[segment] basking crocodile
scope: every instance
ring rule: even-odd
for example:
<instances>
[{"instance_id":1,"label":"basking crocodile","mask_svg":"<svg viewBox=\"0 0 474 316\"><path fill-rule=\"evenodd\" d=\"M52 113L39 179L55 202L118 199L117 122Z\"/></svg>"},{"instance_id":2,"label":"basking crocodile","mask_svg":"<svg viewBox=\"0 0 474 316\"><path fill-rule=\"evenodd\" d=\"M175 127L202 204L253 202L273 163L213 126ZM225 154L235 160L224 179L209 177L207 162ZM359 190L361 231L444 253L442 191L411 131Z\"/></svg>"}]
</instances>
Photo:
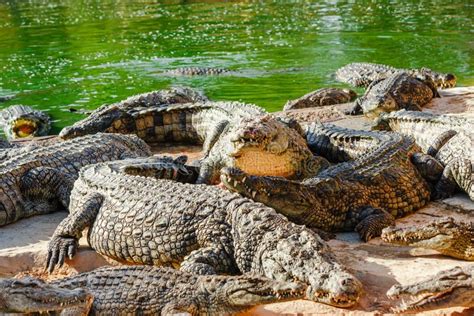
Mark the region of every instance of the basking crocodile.
<instances>
[{"instance_id":1,"label":"basking crocodile","mask_svg":"<svg viewBox=\"0 0 474 316\"><path fill-rule=\"evenodd\" d=\"M422 226L402 228L392 227L385 228L382 232L381 238L386 242L402 245L432 249L451 257L467 260L474 261L474 223L465 223L457 221L450 217L442 218Z\"/></svg>"},{"instance_id":2,"label":"basking crocodile","mask_svg":"<svg viewBox=\"0 0 474 316\"><path fill-rule=\"evenodd\" d=\"M43 112L35 110L30 107L22 105L14 105L0 111L0 125L8 139L14 139L47 135L50 130L50 117Z\"/></svg>"},{"instance_id":3,"label":"basking crocodile","mask_svg":"<svg viewBox=\"0 0 474 316\"><path fill-rule=\"evenodd\" d=\"M377 116L382 112L390 112L402 109L421 110L422 107L428 103L435 97L440 97L430 77L423 80L415 78L404 72L400 72L383 79L376 80L371 83L363 96L357 99L352 110L348 114L355 115L363 113L369 116Z\"/></svg>"},{"instance_id":4,"label":"basking crocodile","mask_svg":"<svg viewBox=\"0 0 474 316\"><path fill-rule=\"evenodd\" d=\"M281 282L257 276L234 276L196 275L172 269L146 266L120 266L116 267L106 267L47 283L28 277L21 279L0 279L0 312L17 312L26 313L48 311L62 311L71 315L168 315L182 313L193 315L228 315L247 310L256 305L299 299L304 296L305 286L298 283Z\"/></svg>"},{"instance_id":5,"label":"basking crocodile","mask_svg":"<svg viewBox=\"0 0 474 316\"><path fill-rule=\"evenodd\" d=\"M107 134L97 134L58 143L48 146L34 148L30 151L18 155L0 163L0 189L2 193L0 197L0 226L8 224L29 216L48 213L58 209L59 203L67 208L69 201L69 195L80 168L86 165L105 161L121 159L131 157L140 157L152 155L149 149L144 142L135 136Z\"/></svg>"},{"instance_id":6,"label":"basking crocodile","mask_svg":"<svg viewBox=\"0 0 474 316\"><path fill-rule=\"evenodd\" d=\"M226 187L232 190L272 207L295 222L328 231L346 231L355 229L364 241L380 235L384 227L393 225L394 218L403 216L425 205L429 200L430 194L429 187L414 165L410 161L409 157L419 149L412 139L395 133L374 132L351 130L327 124L312 124L307 128L308 142L312 150L333 162L342 162L321 171L317 176L298 182L278 177L267 177L251 176L237 169L228 168L223 170L221 179Z\"/></svg>"},{"instance_id":7,"label":"basking crocodile","mask_svg":"<svg viewBox=\"0 0 474 316\"><path fill-rule=\"evenodd\" d=\"M288 101L285 105L283 109L285 111L295 109L315 107L338 104L347 103L351 101L356 98L357 94L352 90L348 89L334 88L323 88L309 93L295 100Z\"/></svg>"},{"instance_id":8,"label":"basking crocodile","mask_svg":"<svg viewBox=\"0 0 474 316\"><path fill-rule=\"evenodd\" d=\"M387 296L393 299L397 299L406 296L412 297L412 301L407 302L404 301L394 310L399 313L417 313L444 308L456 307L458 306L470 308L474 307L474 265L463 267L456 267L448 270L442 271L431 277L422 281L408 285L395 285L387 291Z\"/></svg>"},{"instance_id":9,"label":"basking crocodile","mask_svg":"<svg viewBox=\"0 0 474 316\"><path fill-rule=\"evenodd\" d=\"M456 78L453 74L439 73L427 68L415 69L399 69L387 65L361 62L363 63L352 63L340 68L336 72L336 80L347 83L357 87L367 87L374 81L380 79L384 79L392 75L402 72L407 73L414 77L426 78L428 76L432 78L436 87L441 88L450 88L456 86Z\"/></svg>"},{"instance_id":10,"label":"basking crocodile","mask_svg":"<svg viewBox=\"0 0 474 316\"><path fill-rule=\"evenodd\" d=\"M440 115L423 112L404 111L400 111L382 115L376 122L373 128L380 130L390 130L395 131L401 134L414 137L418 145L422 148L423 152L434 157L444 168L444 172L431 176L437 181L434 191L434 198L445 198L451 196L455 191L459 187L466 192L474 202L474 157L472 154L474 146L474 120L468 118L444 115Z\"/></svg>"},{"instance_id":11,"label":"basking crocodile","mask_svg":"<svg viewBox=\"0 0 474 316\"><path fill-rule=\"evenodd\" d=\"M305 141L296 128L268 114L258 106L234 102L199 102L183 104L163 105L147 94L143 94L118 104L99 108L91 116L63 130L60 135L65 139L103 131L113 133L136 134L148 143L181 142L203 144L203 155L198 183L213 183L219 180L219 170L225 166L234 166L256 175L276 175L291 178L303 178L314 174L317 170L311 170L308 165L317 167L318 158L313 156ZM135 100L150 100L145 107L143 102Z\"/></svg>"},{"instance_id":12,"label":"basking crocodile","mask_svg":"<svg viewBox=\"0 0 474 316\"><path fill-rule=\"evenodd\" d=\"M186 184L174 181L144 177L137 174L152 175L149 169L160 168L160 158L150 157L97 164L83 168L71 194L70 215L59 224L48 246L48 270L52 271L57 264L62 265L66 257L73 257L83 230L88 227L88 243L99 253L119 261L128 263L179 267L184 271L200 274L228 273L253 273L282 281L298 280L308 285L306 299L342 307L353 306L361 295L361 284L338 263L327 244L315 233L303 226L295 225L269 207L215 186ZM176 175L168 174L172 179Z\"/></svg>"}]
</instances>

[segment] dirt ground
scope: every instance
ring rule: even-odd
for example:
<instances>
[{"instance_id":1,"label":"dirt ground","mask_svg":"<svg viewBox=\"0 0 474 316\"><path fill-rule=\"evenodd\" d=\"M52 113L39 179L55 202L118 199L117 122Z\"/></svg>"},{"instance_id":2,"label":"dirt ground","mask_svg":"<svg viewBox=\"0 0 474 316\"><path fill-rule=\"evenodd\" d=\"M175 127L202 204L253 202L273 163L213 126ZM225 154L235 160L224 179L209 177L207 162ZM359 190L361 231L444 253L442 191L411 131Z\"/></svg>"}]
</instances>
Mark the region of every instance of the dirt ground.
<instances>
[{"instance_id":1,"label":"dirt ground","mask_svg":"<svg viewBox=\"0 0 474 316\"><path fill-rule=\"evenodd\" d=\"M360 302L355 308L347 310L307 301L296 301L256 307L244 315L389 315L394 303L385 296L386 291L395 283L405 284L426 278L440 271L454 267L470 265L474 263L442 256L433 251L388 245L377 238L367 243L361 242L355 233L337 234L337 238L328 242L338 259L350 269L364 284L365 293ZM0 229L0 276L8 276L29 274L44 278L57 278L74 273L88 271L104 265L115 264L110 260L106 260L88 247L85 238L80 240L81 248L76 257L53 275L49 276L43 272L46 258L46 245L55 228L62 219L66 217L67 212L58 212L52 214L28 218ZM460 220L474 222L474 203L468 199L467 195L461 193L452 198L437 202L433 202L412 215L398 220L396 225L420 225L441 216L451 216ZM474 87L442 90L443 98L435 100L426 110L439 113L453 113L453 115L474 115ZM319 109L311 109L297 110L286 113L280 112L276 115L289 116L306 121L318 119L347 127L367 129L371 123L364 118L347 118L341 113L350 104ZM200 147L179 146L154 148L156 153L173 155L188 154L192 160L200 156ZM426 313L422 315L474 315L474 309L453 308Z\"/></svg>"}]
</instances>

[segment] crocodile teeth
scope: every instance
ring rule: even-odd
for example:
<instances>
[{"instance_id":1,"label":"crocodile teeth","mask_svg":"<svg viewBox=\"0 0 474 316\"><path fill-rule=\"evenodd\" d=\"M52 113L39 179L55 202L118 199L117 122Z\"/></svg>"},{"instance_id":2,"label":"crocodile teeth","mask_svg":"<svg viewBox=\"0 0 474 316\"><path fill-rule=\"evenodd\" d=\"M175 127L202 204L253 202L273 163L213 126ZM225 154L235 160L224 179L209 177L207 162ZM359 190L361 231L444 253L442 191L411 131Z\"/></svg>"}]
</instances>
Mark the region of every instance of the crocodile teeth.
<instances>
[{"instance_id":1,"label":"crocodile teeth","mask_svg":"<svg viewBox=\"0 0 474 316\"><path fill-rule=\"evenodd\" d=\"M235 188L238 184L238 181L236 180L234 180L233 184Z\"/></svg>"},{"instance_id":2,"label":"crocodile teeth","mask_svg":"<svg viewBox=\"0 0 474 316\"><path fill-rule=\"evenodd\" d=\"M255 197L257 193L256 191L252 191L252 193L251 193L253 198L255 198Z\"/></svg>"},{"instance_id":3,"label":"crocodile teeth","mask_svg":"<svg viewBox=\"0 0 474 316\"><path fill-rule=\"evenodd\" d=\"M247 178L246 175L242 180L242 182L245 182Z\"/></svg>"}]
</instances>

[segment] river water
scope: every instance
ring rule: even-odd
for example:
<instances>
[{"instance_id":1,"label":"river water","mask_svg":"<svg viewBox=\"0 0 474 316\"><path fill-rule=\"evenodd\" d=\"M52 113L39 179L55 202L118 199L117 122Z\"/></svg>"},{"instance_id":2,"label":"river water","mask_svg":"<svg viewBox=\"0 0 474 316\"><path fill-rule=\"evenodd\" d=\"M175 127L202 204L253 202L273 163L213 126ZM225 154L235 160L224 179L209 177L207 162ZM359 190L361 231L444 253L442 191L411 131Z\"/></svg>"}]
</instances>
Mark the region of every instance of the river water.
<instances>
[{"instance_id":1,"label":"river water","mask_svg":"<svg viewBox=\"0 0 474 316\"><path fill-rule=\"evenodd\" d=\"M48 111L55 121L55 132L85 116L79 113L71 113L69 109L90 110L102 104L121 100L131 95L176 85L185 85L201 89L214 100L238 100L260 105L271 111L279 110L288 99L296 98L310 91L327 86L345 86L334 80L333 74L336 69L350 62L361 61L383 63L406 68L425 67L456 74L460 85L474 85L474 4L469 1L371 1L270 2L170 1L156 3L149 1L32 1L0 1L0 96L18 94L15 99L0 106L21 103ZM223 67L241 71L241 75L213 77L169 77L162 74L163 70L184 66Z\"/></svg>"}]
</instances>

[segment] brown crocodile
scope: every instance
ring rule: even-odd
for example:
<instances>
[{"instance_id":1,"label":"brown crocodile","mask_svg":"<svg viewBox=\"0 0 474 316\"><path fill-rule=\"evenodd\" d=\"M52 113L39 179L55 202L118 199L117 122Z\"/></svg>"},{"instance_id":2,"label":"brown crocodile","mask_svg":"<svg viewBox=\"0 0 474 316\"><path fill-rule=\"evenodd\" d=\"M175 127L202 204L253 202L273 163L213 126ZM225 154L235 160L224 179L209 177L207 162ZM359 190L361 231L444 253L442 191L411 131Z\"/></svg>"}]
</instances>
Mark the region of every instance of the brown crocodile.
<instances>
[{"instance_id":1,"label":"brown crocodile","mask_svg":"<svg viewBox=\"0 0 474 316\"><path fill-rule=\"evenodd\" d=\"M400 72L383 79L379 79L374 81L368 86L367 90L363 96L356 100L353 109L347 113L354 115L363 113L370 117L378 116L382 112L390 112L402 109L419 110L431 101L435 97L440 97L430 77L423 79L415 78L404 72Z\"/></svg>"},{"instance_id":2,"label":"brown crocodile","mask_svg":"<svg viewBox=\"0 0 474 316\"><path fill-rule=\"evenodd\" d=\"M442 218L422 226L408 227L401 228L393 227L385 228L382 232L381 238L386 242L402 245L432 249L437 251L445 255L460 259L474 261L474 223L467 223L456 221L450 217Z\"/></svg>"},{"instance_id":3,"label":"brown crocodile","mask_svg":"<svg viewBox=\"0 0 474 316\"><path fill-rule=\"evenodd\" d=\"M403 301L394 311L398 313L410 313L417 314L422 312L444 308L456 307L458 306L470 308L474 308L474 265L463 267L457 267L441 272L422 281L406 285L395 285L387 291L387 296L393 299L397 299L409 295L412 299L408 302Z\"/></svg>"},{"instance_id":4,"label":"brown crocodile","mask_svg":"<svg viewBox=\"0 0 474 316\"><path fill-rule=\"evenodd\" d=\"M374 125L372 129L396 131L398 133L414 137L418 145L422 148L423 152L433 157L432 166L439 162L443 167L428 170L431 174L428 176L436 183L434 189L433 198L445 198L453 195L457 188L464 190L474 202L474 158L473 154L474 142L474 120L466 117L434 114L424 112L404 111L399 111L381 115Z\"/></svg>"},{"instance_id":5,"label":"brown crocodile","mask_svg":"<svg viewBox=\"0 0 474 316\"><path fill-rule=\"evenodd\" d=\"M0 163L0 189L2 193L0 197L0 226L12 223L22 218L40 214L45 214L57 210L61 207L67 208L69 204L69 195L80 168L89 164L132 157L142 157L151 155L149 147L141 140L135 136L107 134L100 133L62 142L58 142L52 145L32 148Z\"/></svg>"},{"instance_id":6,"label":"brown crocodile","mask_svg":"<svg viewBox=\"0 0 474 316\"><path fill-rule=\"evenodd\" d=\"M289 110L305 108L316 107L346 103L350 102L357 97L357 93L350 89L332 88L323 88L309 93L295 100L288 101L285 105L283 109L285 111Z\"/></svg>"},{"instance_id":7,"label":"brown crocodile","mask_svg":"<svg viewBox=\"0 0 474 316\"><path fill-rule=\"evenodd\" d=\"M214 186L184 183L141 176L159 176L174 179L183 166L178 166L171 172L151 172L150 169L163 169L160 157L149 157L103 163L82 168L71 195L70 215L59 224L48 246L48 268L51 272L57 264L62 265L66 257L74 257L83 229L88 228L88 243L99 253L125 263L178 267L184 271L199 274L223 274L253 273L282 281L298 280L308 285L306 299L342 307L349 307L356 303L362 291L360 282L338 263L328 245L312 230L292 223L273 209L264 205ZM174 162L179 165L184 162L181 158ZM167 158L164 168L171 162Z\"/></svg>"},{"instance_id":8,"label":"brown crocodile","mask_svg":"<svg viewBox=\"0 0 474 316\"><path fill-rule=\"evenodd\" d=\"M427 68L415 69L399 69L391 66L380 64L361 62L352 63L340 68L336 72L336 80L347 83L357 87L367 87L374 81L380 79L384 79L392 75L402 72L407 73L414 77L426 78L428 75L433 80L436 87L441 88L450 88L456 86L456 79L455 75L447 73L439 73Z\"/></svg>"},{"instance_id":9,"label":"brown crocodile","mask_svg":"<svg viewBox=\"0 0 474 316\"><path fill-rule=\"evenodd\" d=\"M411 138L394 133L373 132L350 130L327 124L312 124L307 128L308 142L313 151L333 162L342 162L322 170L318 175L298 182L278 177L267 177L251 176L237 169L227 168L223 170L221 178L226 187L243 195L272 207L295 222L328 231L345 231L355 229L365 241L380 235L384 227L393 225L394 218L403 216L423 206L429 201L430 191L427 183L409 159L412 155L420 150Z\"/></svg>"},{"instance_id":10,"label":"brown crocodile","mask_svg":"<svg viewBox=\"0 0 474 316\"><path fill-rule=\"evenodd\" d=\"M251 275L234 276L196 275L172 269L147 266L118 266L116 267L105 267L46 283L30 277L19 279L0 279L0 312L33 313L52 311L62 311L61 315L165 315L184 313L188 315L230 315L247 310L257 305L298 299L304 297L305 285L298 283L282 282Z\"/></svg>"},{"instance_id":11,"label":"brown crocodile","mask_svg":"<svg viewBox=\"0 0 474 316\"><path fill-rule=\"evenodd\" d=\"M155 97L155 92L151 97L147 94L130 98L118 104L102 107L95 111L91 116L61 131L60 136L65 139L92 133L103 132L128 134L132 133L137 135L148 143L153 144L168 142L182 142L203 145L203 157L200 162L200 170L199 183L214 183L219 181L219 170L223 167L238 167L252 174L259 175L274 175L297 179L313 175L318 169L312 170L306 166L317 167L318 157L314 157L308 147L295 122L285 122L268 114L265 110L254 105L235 102L198 102L182 104L161 104L162 98ZM138 101L143 99L148 102Z\"/></svg>"}]
</instances>

